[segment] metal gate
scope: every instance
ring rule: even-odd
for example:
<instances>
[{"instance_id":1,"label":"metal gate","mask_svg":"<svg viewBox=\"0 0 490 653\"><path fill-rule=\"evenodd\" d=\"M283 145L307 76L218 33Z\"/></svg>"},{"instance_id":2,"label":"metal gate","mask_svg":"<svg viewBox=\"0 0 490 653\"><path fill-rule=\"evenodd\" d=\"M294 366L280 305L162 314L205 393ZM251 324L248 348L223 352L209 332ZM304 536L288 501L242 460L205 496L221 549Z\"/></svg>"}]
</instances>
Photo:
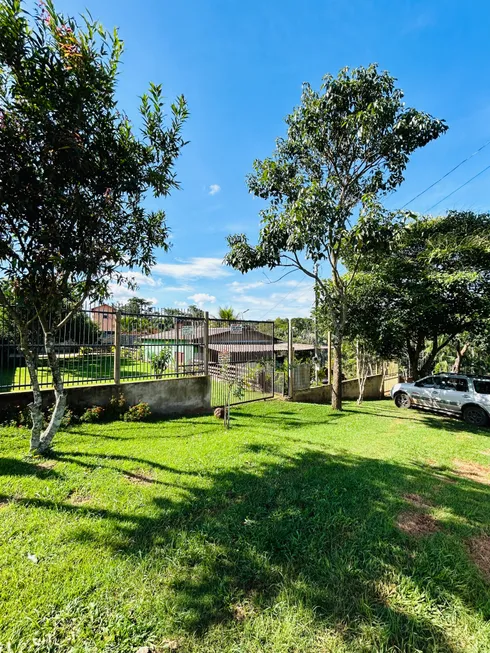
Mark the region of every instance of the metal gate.
<instances>
[{"instance_id":1,"label":"metal gate","mask_svg":"<svg viewBox=\"0 0 490 653\"><path fill-rule=\"evenodd\" d=\"M209 372L212 383L212 407L225 406L229 395L231 404L237 404L274 397L274 372L275 368L274 345L274 325L273 321L226 320L211 318L209 322L208 338Z\"/></svg>"}]
</instances>

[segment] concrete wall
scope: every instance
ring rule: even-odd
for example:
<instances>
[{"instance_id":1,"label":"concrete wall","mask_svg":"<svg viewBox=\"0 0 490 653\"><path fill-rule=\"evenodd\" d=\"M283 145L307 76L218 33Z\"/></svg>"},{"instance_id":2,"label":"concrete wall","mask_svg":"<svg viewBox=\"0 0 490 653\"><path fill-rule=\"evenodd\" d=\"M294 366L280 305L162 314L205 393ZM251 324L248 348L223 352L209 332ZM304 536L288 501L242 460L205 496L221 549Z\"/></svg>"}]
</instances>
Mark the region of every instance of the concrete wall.
<instances>
[{"instance_id":1,"label":"concrete wall","mask_svg":"<svg viewBox=\"0 0 490 653\"><path fill-rule=\"evenodd\" d=\"M379 374L367 377L365 386L364 399L369 400L380 399L385 396L389 396L389 392L394 384L398 382L398 376L385 378L383 384L383 376ZM325 384L324 386L314 387L304 390L298 391L294 393L293 401L297 402L312 403L329 403L331 400L331 387ZM350 379L342 382L342 387L343 399L350 400L359 398L359 387L357 379Z\"/></svg>"},{"instance_id":2,"label":"concrete wall","mask_svg":"<svg viewBox=\"0 0 490 653\"><path fill-rule=\"evenodd\" d=\"M118 386L114 384L105 384L86 386L66 387L68 406L79 411L90 406L107 406L111 398L119 392L123 393L129 405L145 402L149 404L152 414L156 416L197 414L211 411L211 381L209 377L187 377L177 379L157 380L123 383ZM32 400L32 391L0 393L0 411L13 405L25 408ZM54 402L53 390L42 390L43 402L45 408Z\"/></svg>"}]
</instances>

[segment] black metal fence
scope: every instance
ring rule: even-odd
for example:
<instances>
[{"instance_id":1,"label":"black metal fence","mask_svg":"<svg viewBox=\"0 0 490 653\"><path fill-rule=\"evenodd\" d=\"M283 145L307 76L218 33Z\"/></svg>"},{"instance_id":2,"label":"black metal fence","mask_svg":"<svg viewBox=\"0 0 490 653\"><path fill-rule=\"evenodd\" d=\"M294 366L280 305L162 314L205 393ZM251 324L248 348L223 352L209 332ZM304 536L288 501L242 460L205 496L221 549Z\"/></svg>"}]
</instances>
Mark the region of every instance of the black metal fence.
<instances>
[{"instance_id":1,"label":"black metal fence","mask_svg":"<svg viewBox=\"0 0 490 653\"><path fill-rule=\"evenodd\" d=\"M107 304L98 306L81 309L69 319L63 327L55 332L55 347L65 385L92 385L104 383L183 377L209 374L212 381L211 403L214 407L225 405L230 394L232 404L274 397L274 322L209 319L184 315L175 315L153 309L140 313L131 313ZM31 382L25 359L21 350L17 330L5 311L0 311L0 392L31 389ZM29 345L37 361L38 376L41 387L52 387L52 376L47 361L41 324L26 313L26 323L30 321L28 331Z\"/></svg>"},{"instance_id":2,"label":"black metal fence","mask_svg":"<svg viewBox=\"0 0 490 653\"><path fill-rule=\"evenodd\" d=\"M209 319L209 372L212 382L212 406L222 406L227 403L236 404L274 397L275 358L274 353L274 323L269 321L234 320Z\"/></svg>"},{"instance_id":3,"label":"black metal fence","mask_svg":"<svg viewBox=\"0 0 490 653\"><path fill-rule=\"evenodd\" d=\"M204 374L205 349L204 345L205 319L179 315L172 315L154 310L143 313L127 313L107 304L87 309L82 309L72 316L62 328L55 333L55 348L66 385L91 385L101 383L200 375ZM4 310L0 315L0 392L30 389L31 383L24 356L21 350L17 330ZM38 320L34 319L29 325L29 345L37 361L39 379L41 387L52 387L52 375L47 363L42 329Z\"/></svg>"}]
</instances>

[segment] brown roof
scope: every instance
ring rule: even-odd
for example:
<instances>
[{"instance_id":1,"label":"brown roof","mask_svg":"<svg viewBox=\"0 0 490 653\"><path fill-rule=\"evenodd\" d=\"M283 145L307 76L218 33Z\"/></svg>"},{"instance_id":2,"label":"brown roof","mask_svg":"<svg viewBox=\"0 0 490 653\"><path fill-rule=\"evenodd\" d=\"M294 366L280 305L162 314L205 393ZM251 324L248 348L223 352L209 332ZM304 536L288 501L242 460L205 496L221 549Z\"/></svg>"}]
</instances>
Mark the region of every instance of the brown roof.
<instances>
[{"instance_id":1,"label":"brown roof","mask_svg":"<svg viewBox=\"0 0 490 653\"><path fill-rule=\"evenodd\" d=\"M217 344L211 343L208 348L215 351L245 352L256 352L271 351L271 343L231 343L227 344L221 343ZM314 351L315 347L313 344L293 343L293 347L294 351ZM279 342L274 344L274 351L279 352L287 352L288 348L288 342Z\"/></svg>"},{"instance_id":2,"label":"brown roof","mask_svg":"<svg viewBox=\"0 0 490 653\"><path fill-rule=\"evenodd\" d=\"M180 340L198 340L204 338L204 328L201 324L195 326L191 324L187 325L184 322L178 330L179 332L178 336ZM152 340L156 339L161 340L173 340L177 339L177 331L174 327L167 330L142 336L142 340ZM232 333L229 327L210 327L208 331L209 336L219 335L227 333ZM264 336L264 338L272 338L271 334L265 334L253 327L248 326L244 326L243 331L252 331ZM184 333L182 329L189 325L192 329L192 333Z\"/></svg>"},{"instance_id":3,"label":"brown roof","mask_svg":"<svg viewBox=\"0 0 490 653\"><path fill-rule=\"evenodd\" d=\"M179 340L190 339L188 340L202 339L204 336L204 327L201 325L197 326L182 324L178 331ZM155 339L162 340L173 340L177 339L177 328L172 328L170 329L147 335L142 337L143 340ZM214 335L229 332L229 328L223 327L216 327L214 328L209 328L208 335ZM182 327L190 326L192 329L192 333L187 333L182 331Z\"/></svg>"}]
</instances>

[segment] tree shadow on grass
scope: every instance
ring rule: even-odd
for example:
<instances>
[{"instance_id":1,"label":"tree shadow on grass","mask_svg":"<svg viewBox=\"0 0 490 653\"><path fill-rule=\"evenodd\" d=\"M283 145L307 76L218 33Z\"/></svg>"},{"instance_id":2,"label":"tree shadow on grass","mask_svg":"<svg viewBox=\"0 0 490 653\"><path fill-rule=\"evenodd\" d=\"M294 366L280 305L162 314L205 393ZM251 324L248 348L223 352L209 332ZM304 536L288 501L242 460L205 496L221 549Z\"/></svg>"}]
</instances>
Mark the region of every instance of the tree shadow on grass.
<instances>
[{"instance_id":1,"label":"tree shadow on grass","mask_svg":"<svg viewBox=\"0 0 490 653\"><path fill-rule=\"evenodd\" d=\"M99 528L91 530L89 521L70 536L111 548L113 555L138 558L147 557L163 568L172 559L168 574L172 608L179 630L203 636L213 624L234 621L233 605L246 604L253 607L253 614L270 614L280 602L310 611L312 627L322 630L334 628L355 651L368 630L372 636L369 650L459 652L441 616L454 603L489 619L488 588L464 551L463 539L490 525L490 488L462 478L438 491L438 479L431 469L347 455L333 456L311 450L291 458L273 449L274 462L256 462L254 469L241 468L205 474L206 488L193 486L176 469L176 484L186 491L182 500L172 500L162 494L153 497L150 512L136 514L93 509L36 499L28 501L29 505L106 518L119 537L106 539ZM400 533L395 524L398 513L410 508L402 495L415 492L427 497L447 515L435 534L421 538ZM391 601L399 587L408 601Z\"/></svg>"},{"instance_id":2,"label":"tree shadow on grass","mask_svg":"<svg viewBox=\"0 0 490 653\"><path fill-rule=\"evenodd\" d=\"M343 412L350 414L364 414L373 416L399 420L405 420L415 424L419 423L430 428L448 431L455 433L470 433L490 437L490 428L478 427L465 423L459 416L452 416L423 408L415 408L408 410L399 409L395 407L380 407L378 404L368 408L367 402L362 404L362 408L344 408Z\"/></svg>"},{"instance_id":3,"label":"tree shadow on grass","mask_svg":"<svg viewBox=\"0 0 490 653\"><path fill-rule=\"evenodd\" d=\"M16 458L0 457L0 476L36 476L40 478L54 477L58 475L54 470L48 467L44 467L38 464L22 460Z\"/></svg>"},{"instance_id":4,"label":"tree shadow on grass","mask_svg":"<svg viewBox=\"0 0 490 653\"><path fill-rule=\"evenodd\" d=\"M286 417L282 414L277 413L264 415L262 418L265 424L279 424L285 430L289 430L297 428L303 428L307 426L328 426L347 416L342 412L333 412L335 413L326 412L324 416L321 420L312 420L306 419L299 409L297 412L288 412ZM241 418L248 418L257 419L257 414L246 412L241 409L239 415L241 422L235 425L239 428L249 428L249 425L243 422Z\"/></svg>"}]
</instances>

